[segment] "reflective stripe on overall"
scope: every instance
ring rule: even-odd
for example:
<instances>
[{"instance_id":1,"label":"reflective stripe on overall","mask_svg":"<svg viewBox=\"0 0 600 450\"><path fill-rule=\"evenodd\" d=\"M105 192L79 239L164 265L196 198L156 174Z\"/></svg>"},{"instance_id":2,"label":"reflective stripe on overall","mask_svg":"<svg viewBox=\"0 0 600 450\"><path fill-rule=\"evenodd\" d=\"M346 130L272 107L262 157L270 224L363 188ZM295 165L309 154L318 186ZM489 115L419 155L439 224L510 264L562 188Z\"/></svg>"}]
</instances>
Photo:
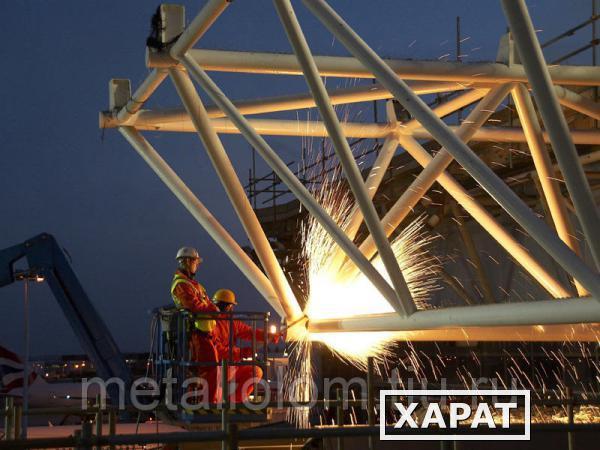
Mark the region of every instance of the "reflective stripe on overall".
<instances>
[{"instance_id":1,"label":"reflective stripe on overall","mask_svg":"<svg viewBox=\"0 0 600 450\"><path fill-rule=\"evenodd\" d=\"M179 284L184 283L193 288L193 290L197 292L198 296L206 301L210 301L203 287L198 283L193 282L180 273L176 273L174 276L171 287L171 296L178 310L185 310L185 309L175 294L175 289ZM212 333L216 326L216 320L207 318L200 317L194 321L195 328L203 332Z\"/></svg>"}]
</instances>

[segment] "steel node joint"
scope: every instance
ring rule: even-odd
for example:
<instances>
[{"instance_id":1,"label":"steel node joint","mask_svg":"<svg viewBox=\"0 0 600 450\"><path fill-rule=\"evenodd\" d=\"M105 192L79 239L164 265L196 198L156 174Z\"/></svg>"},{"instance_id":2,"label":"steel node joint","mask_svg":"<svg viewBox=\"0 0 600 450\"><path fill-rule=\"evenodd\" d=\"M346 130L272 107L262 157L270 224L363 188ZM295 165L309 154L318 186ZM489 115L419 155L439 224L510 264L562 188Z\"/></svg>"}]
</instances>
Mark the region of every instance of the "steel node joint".
<instances>
[{"instance_id":1,"label":"steel node joint","mask_svg":"<svg viewBox=\"0 0 600 450\"><path fill-rule=\"evenodd\" d=\"M301 315L303 316L287 325L286 332L286 338L291 341L297 341L301 340L306 337L309 329L309 318L305 315Z\"/></svg>"},{"instance_id":2,"label":"steel node joint","mask_svg":"<svg viewBox=\"0 0 600 450\"><path fill-rule=\"evenodd\" d=\"M154 68L155 64L152 62L159 59L161 62L160 69L169 69L175 66L179 66L179 61L171 56L169 47L162 50L157 50L146 47L145 54L145 64L147 68Z\"/></svg>"}]
</instances>

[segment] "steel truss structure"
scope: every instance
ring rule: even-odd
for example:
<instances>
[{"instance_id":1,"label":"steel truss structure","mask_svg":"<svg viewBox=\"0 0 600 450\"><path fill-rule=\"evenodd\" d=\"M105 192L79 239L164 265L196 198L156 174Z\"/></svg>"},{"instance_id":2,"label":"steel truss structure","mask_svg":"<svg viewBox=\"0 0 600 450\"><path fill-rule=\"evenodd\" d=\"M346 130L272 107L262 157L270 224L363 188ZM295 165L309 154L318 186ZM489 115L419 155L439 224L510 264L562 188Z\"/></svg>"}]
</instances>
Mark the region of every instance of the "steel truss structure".
<instances>
[{"instance_id":1,"label":"steel truss structure","mask_svg":"<svg viewBox=\"0 0 600 450\"><path fill-rule=\"evenodd\" d=\"M314 331L404 331L407 339L440 340L596 340L596 323L600 322L600 216L574 144L600 144L599 129L569 131L560 104L600 121L600 105L564 86L600 86L600 67L546 66L524 0L501 0L511 31L505 55L506 63L466 63L384 60L323 0L301 1L350 53L351 57L313 56L290 0L273 0L294 54L245 53L191 48L231 3L226 0L209 0L186 28L182 6L161 5L163 50L147 49L146 64L153 70L133 94L128 79L110 80L110 111L100 112L100 127L117 128L275 310L291 324ZM387 239L436 181L546 290L551 300L519 303L493 303L488 294L488 304L418 311ZM335 264L362 272L393 307L395 313L316 321L305 317L238 178L218 134L240 132L338 245ZM259 268L141 134L143 130L197 133L206 150L265 272ZM325 136L330 138L356 203L348 229L342 230L262 136ZM555 228L540 219L468 146L468 141L527 142ZM310 93L231 102L206 71L304 75ZM575 288L562 285L446 170L454 159L572 278ZM378 217L372 199L398 146L404 148L424 169L383 218ZM390 106L386 124L341 123L332 106L384 99L396 99L414 119L400 123ZM349 137L386 139L366 181L362 177L347 141ZM184 109L146 110L142 106L167 76L173 81ZM546 144L551 145L585 237L584 243L576 241ZM507 95L513 97L522 128L483 126ZM303 122L249 118L245 115L316 107L323 121ZM375 78L377 85L327 91L322 76ZM462 90L451 100L431 109L418 95ZM441 118L475 102L479 102L459 127L448 126ZM433 157L418 140L427 138L437 141L443 148ZM370 260L376 253L382 258L390 283L375 269ZM357 246L353 240L363 220L370 235ZM215 103L211 107L203 105L192 78ZM594 260L587 264L580 255L586 244ZM530 95L531 88L546 132L541 127ZM523 64L514 64L515 47Z\"/></svg>"}]
</instances>

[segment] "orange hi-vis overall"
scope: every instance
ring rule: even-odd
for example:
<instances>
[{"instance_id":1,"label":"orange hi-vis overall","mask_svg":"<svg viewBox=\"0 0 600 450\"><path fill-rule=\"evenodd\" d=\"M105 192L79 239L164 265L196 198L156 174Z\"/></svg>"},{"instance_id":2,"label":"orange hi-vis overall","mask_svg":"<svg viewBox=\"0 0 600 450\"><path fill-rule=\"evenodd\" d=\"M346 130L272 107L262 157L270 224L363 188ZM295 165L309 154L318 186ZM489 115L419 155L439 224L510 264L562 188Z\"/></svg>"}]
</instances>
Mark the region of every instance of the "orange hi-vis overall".
<instances>
[{"instance_id":1,"label":"orange hi-vis overall","mask_svg":"<svg viewBox=\"0 0 600 450\"><path fill-rule=\"evenodd\" d=\"M216 347L220 360L229 359L230 352L229 346L231 333L231 342L234 343L231 349L231 358L232 362L239 362L243 357L252 356L245 351L251 352L251 348L241 349L234 344L239 339L245 341L252 341L252 327L239 320L218 320L214 331ZM260 366L233 366L228 369L227 379L230 385L235 381L235 389L230 393L229 402L239 403L243 402L253 391L255 377L257 382L262 378L263 372ZM262 330L256 329L255 336L256 341L264 342L266 338L265 334Z\"/></svg>"},{"instance_id":2,"label":"orange hi-vis overall","mask_svg":"<svg viewBox=\"0 0 600 450\"><path fill-rule=\"evenodd\" d=\"M199 317L195 321L189 338L190 360L196 362L205 362L215 364L208 367L196 367L195 376L204 379L207 385L207 392L202 397L202 402L216 403L219 383L217 367L219 360L214 337L216 323L215 319ZM180 310L184 310L194 314L205 312L219 312L218 308L212 303L202 285L179 270L174 275L171 287L171 295L176 306Z\"/></svg>"}]
</instances>

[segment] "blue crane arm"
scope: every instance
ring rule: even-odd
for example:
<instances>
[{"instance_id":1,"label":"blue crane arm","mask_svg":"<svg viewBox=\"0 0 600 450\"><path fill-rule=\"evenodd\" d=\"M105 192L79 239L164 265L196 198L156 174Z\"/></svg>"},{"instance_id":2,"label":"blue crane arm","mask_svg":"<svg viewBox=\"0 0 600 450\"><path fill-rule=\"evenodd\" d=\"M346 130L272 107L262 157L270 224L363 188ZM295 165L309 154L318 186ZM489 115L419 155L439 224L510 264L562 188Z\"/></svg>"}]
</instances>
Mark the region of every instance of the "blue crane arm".
<instances>
[{"instance_id":1,"label":"blue crane arm","mask_svg":"<svg viewBox=\"0 0 600 450\"><path fill-rule=\"evenodd\" d=\"M17 276L14 267L14 263L26 256L30 274L40 275L44 277L78 339L83 349L95 366L98 376L105 380L115 377L123 381L127 390L131 385L131 374L121 353L108 328L88 297L60 247L52 235L43 233L32 238L22 243L0 251L0 287L7 285L15 281Z\"/></svg>"}]
</instances>

